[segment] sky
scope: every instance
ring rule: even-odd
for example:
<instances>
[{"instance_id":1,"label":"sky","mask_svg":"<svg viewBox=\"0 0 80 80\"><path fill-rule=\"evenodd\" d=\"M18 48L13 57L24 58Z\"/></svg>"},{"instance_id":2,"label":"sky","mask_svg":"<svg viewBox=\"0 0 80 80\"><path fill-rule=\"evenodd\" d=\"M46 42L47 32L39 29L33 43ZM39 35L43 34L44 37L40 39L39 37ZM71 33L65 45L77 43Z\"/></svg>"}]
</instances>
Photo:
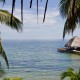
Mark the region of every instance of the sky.
<instances>
[{"instance_id":1,"label":"sky","mask_svg":"<svg viewBox=\"0 0 80 80\"><path fill-rule=\"evenodd\" d=\"M29 8L29 6L30 0L24 0L24 15L23 15L24 17L23 30L22 32L18 32L15 30L13 30L9 27L5 25L1 24L0 23L1 35L2 39L9 40L52 40L59 39L63 39L63 30L65 21L60 14L59 9L59 1L61 0L49 0L47 13L46 15L46 19L44 23L43 22L44 7L45 5L46 0L44 0L41 2L39 2L39 9L38 24L37 21L37 17L36 13L37 15L36 11L37 13L36 8L36 0L33 0L33 2L32 9ZM16 7L14 13L14 14L18 19L22 18L20 16L20 0L15 0L17 1L16 3ZM0 6L1 8L9 11L10 13L11 11L12 0L6 0L6 2L3 8L1 7L3 6ZM80 32L78 28L76 31L75 29L74 36L79 36L79 32ZM73 36L71 35L66 35L65 39L71 38Z\"/></svg>"}]
</instances>

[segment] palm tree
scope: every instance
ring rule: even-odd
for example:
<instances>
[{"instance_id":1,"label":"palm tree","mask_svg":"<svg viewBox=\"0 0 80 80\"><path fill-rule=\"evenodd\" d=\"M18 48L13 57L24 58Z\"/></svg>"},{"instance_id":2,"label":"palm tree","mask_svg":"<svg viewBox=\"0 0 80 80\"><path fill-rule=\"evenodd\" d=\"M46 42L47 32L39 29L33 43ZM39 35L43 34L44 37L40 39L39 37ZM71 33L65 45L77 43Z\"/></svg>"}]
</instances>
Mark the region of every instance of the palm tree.
<instances>
[{"instance_id":1,"label":"palm tree","mask_svg":"<svg viewBox=\"0 0 80 80\"><path fill-rule=\"evenodd\" d=\"M76 73L73 68L69 68L69 69L61 74L61 80L65 79L67 77L71 78L69 79L72 80L80 80L80 70L79 68L79 72Z\"/></svg>"},{"instance_id":2,"label":"palm tree","mask_svg":"<svg viewBox=\"0 0 80 80\"><path fill-rule=\"evenodd\" d=\"M5 10L0 9L0 20L1 24L4 24L8 26L13 29L17 30L18 31L22 31L22 22L15 17L14 15L13 17L12 14ZM9 65L7 57L4 50L2 46L1 39L0 37L0 52L2 56L5 60L8 68L9 68ZM2 2L3 2L4 5L5 1L6 0L0 0ZM12 18L10 17L12 16ZM11 23L11 21L12 21L12 22Z\"/></svg>"},{"instance_id":3,"label":"palm tree","mask_svg":"<svg viewBox=\"0 0 80 80\"><path fill-rule=\"evenodd\" d=\"M73 35L74 30L77 28L80 23L80 0L60 0L60 5L59 3L60 8L60 12L63 18L67 18L66 19L63 32L63 38L64 38L66 33L69 33L67 34L72 33Z\"/></svg>"}]
</instances>

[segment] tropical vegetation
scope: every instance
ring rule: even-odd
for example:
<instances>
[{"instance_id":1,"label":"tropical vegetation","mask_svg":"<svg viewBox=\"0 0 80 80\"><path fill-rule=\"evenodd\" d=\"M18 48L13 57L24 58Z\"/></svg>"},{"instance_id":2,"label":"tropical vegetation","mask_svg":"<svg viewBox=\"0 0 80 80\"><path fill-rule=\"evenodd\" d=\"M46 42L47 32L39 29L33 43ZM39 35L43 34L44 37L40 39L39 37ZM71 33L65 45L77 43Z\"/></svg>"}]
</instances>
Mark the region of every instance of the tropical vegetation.
<instances>
[{"instance_id":1,"label":"tropical vegetation","mask_svg":"<svg viewBox=\"0 0 80 80\"><path fill-rule=\"evenodd\" d=\"M78 29L78 27L80 23L80 13L79 15L80 11L80 0L60 0L59 8L60 6L59 10L60 8L60 12L62 16L62 17L66 19L64 26L63 35L63 39L68 32L68 34L72 33L72 35L74 31L77 27ZM21 22L15 17L13 15L14 10L15 6L16 0L12 0L12 13L11 14L7 11L0 9L0 22L6 25L7 25L13 29L16 29L17 31L22 30L23 15L23 0L19 0L21 1L21 18L22 22ZM80 80L80 70L79 68L79 72L75 72L73 68L69 68L67 71L63 72L61 76L61 80L62 80L66 77L70 77L71 80ZM2 48L0 48L2 52L1 52L3 57L4 57L5 60L7 64L7 66L9 66L7 58L2 46L2 44L0 44L0 47ZM48 3L49 0L46 0L45 9L44 13L43 22L45 21L46 14ZM38 0L37 1L37 6L36 4L37 8L37 18L38 16L38 12L39 2L40 1ZM30 8L32 8L32 6L33 0L30 0ZM3 2L4 5L5 1L6 0L0 0L2 2ZM40 0L41 2L42 1L44 0ZM5 80L7 80L6 78ZM14 78L13 80L15 80Z\"/></svg>"},{"instance_id":2,"label":"tropical vegetation","mask_svg":"<svg viewBox=\"0 0 80 80\"><path fill-rule=\"evenodd\" d=\"M21 19L23 23L23 5L24 1L23 3L24 0L20 0L21 6ZM50 0L46 0L45 9L44 13L43 22L45 22L45 18L48 5L48 1ZM12 0L12 17L13 15L13 14L15 6L16 0ZM45 0L36 0L37 5L36 3L37 11L37 19L38 17L38 13L39 1L41 2ZM34 0L30 0L30 8L32 8L32 5Z\"/></svg>"},{"instance_id":3,"label":"tropical vegetation","mask_svg":"<svg viewBox=\"0 0 80 80\"><path fill-rule=\"evenodd\" d=\"M17 30L18 31L22 31L22 22L14 16L11 16L13 15L9 12L5 10L0 9L0 20L1 24L4 24L8 26L13 29ZM1 56L5 59L8 69L9 67L9 65L7 57L4 50L2 46L1 37L0 40L0 50ZM5 1L6 0L0 0L1 3L2 1L4 5Z\"/></svg>"},{"instance_id":4,"label":"tropical vegetation","mask_svg":"<svg viewBox=\"0 0 80 80\"><path fill-rule=\"evenodd\" d=\"M16 77L12 78L5 78L2 80L23 80L23 79L19 77Z\"/></svg>"},{"instance_id":5,"label":"tropical vegetation","mask_svg":"<svg viewBox=\"0 0 80 80\"><path fill-rule=\"evenodd\" d=\"M64 23L63 37L64 38L66 33L69 33L67 34L72 33L73 35L74 30L79 26L80 22L80 0L60 0L60 5L59 3L60 11L60 12L63 18L66 18L65 25Z\"/></svg>"},{"instance_id":6,"label":"tropical vegetation","mask_svg":"<svg viewBox=\"0 0 80 80\"><path fill-rule=\"evenodd\" d=\"M80 80L80 67L78 72L75 72L73 68L69 68L69 69L61 74L61 80L65 79L67 77L71 78L69 79L72 80Z\"/></svg>"}]
</instances>

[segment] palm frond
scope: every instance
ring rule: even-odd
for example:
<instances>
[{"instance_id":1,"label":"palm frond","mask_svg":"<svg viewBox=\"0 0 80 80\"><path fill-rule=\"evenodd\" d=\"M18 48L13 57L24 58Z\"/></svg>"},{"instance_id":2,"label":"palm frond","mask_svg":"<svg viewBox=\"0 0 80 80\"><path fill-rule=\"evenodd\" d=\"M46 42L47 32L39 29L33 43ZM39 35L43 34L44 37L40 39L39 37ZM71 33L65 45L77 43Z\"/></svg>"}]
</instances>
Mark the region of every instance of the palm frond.
<instances>
[{"instance_id":1,"label":"palm frond","mask_svg":"<svg viewBox=\"0 0 80 80\"><path fill-rule=\"evenodd\" d=\"M21 20L23 24L23 0L21 0Z\"/></svg>"},{"instance_id":2,"label":"palm frond","mask_svg":"<svg viewBox=\"0 0 80 80\"><path fill-rule=\"evenodd\" d=\"M77 77L78 75L78 80L80 80L80 67L79 70Z\"/></svg>"},{"instance_id":3,"label":"palm frond","mask_svg":"<svg viewBox=\"0 0 80 80\"><path fill-rule=\"evenodd\" d=\"M59 7L60 13L64 19L65 16L66 17L67 17L70 6L70 0L61 0L59 4Z\"/></svg>"},{"instance_id":4,"label":"palm frond","mask_svg":"<svg viewBox=\"0 0 80 80\"><path fill-rule=\"evenodd\" d=\"M22 30L22 22L20 22L17 18L13 16L12 19L12 25L11 22L11 15L8 11L4 10L0 10L0 22L12 28L12 29L16 29L18 31Z\"/></svg>"},{"instance_id":5,"label":"palm frond","mask_svg":"<svg viewBox=\"0 0 80 80\"><path fill-rule=\"evenodd\" d=\"M80 73L78 76L78 80L80 80Z\"/></svg>"},{"instance_id":6,"label":"palm frond","mask_svg":"<svg viewBox=\"0 0 80 80\"><path fill-rule=\"evenodd\" d=\"M66 77L70 77L71 79L72 80L76 79L76 74L73 68L68 68L70 69L66 69L68 70L64 72L61 74L61 80L62 80Z\"/></svg>"},{"instance_id":7,"label":"palm frond","mask_svg":"<svg viewBox=\"0 0 80 80\"><path fill-rule=\"evenodd\" d=\"M30 7L31 9L32 5L33 0L30 0Z\"/></svg>"},{"instance_id":8,"label":"palm frond","mask_svg":"<svg viewBox=\"0 0 80 80\"><path fill-rule=\"evenodd\" d=\"M69 16L66 20L66 21L64 25L63 36L63 40L64 38L66 33L70 34L71 32L73 36L74 29L75 30L76 29L79 22L79 17L78 19L76 15L73 16L75 17L71 16L73 17Z\"/></svg>"},{"instance_id":9,"label":"palm frond","mask_svg":"<svg viewBox=\"0 0 80 80\"><path fill-rule=\"evenodd\" d=\"M0 2L6 3L5 2L5 0L0 0Z\"/></svg>"},{"instance_id":10,"label":"palm frond","mask_svg":"<svg viewBox=\"0 0 80 80\"><path fill-rule=\"evenodd\" d=\"M37 1L37 22L38 20L38 0Z\"/></svg>"},{"instance_id":11,"label":"palm frond","mask_svg":"<svg viewBox=\"0 0 80 80\"><path fill-rule=\"evenodd\" d=\"M71 67L66 70L68 71L73 71L75 70Z\"/></svg>"},{"instance_id":12,"label":"palm frond","mask_svg":"<svg viewBox=\"0 0 80 80\"><path fill-rule=\"evenodd\" d=\"M61 80L62 80L66 77L75 78L75 74L71 72L63 72L61 75Z\"/></svg>"},{"instance_id":13,"label":"palm frond","mask_svg":"<svg viewBox=\"0 0 80 80\"><path fill-rule=\"evenodd\" d=\"M48 0L46 0L46 2L44 14L43 23L45 20L45 19L47 8L48 4Z\"/></svg>"},{"instance_id":14,"label":"palm frond","mask_svg":"<svg viewBox=\"0 0 80 80\"><path fill-rule=\"evenodd\" d=\"M4 59L8 68L9 68L9 65L7 57L5 52L2 46L1 39L0 41L0 54Z\"/></svg>"},{"instance_id":15,"label":"palm frond","mask_svg":"<svg viewBox=\"0 0 80 80\"><path fill-rule=\"evenodd\" d=\"M60 12L62 16L63 17L67 18L64 26L63 35L63 40L64 38L66 33L70 34L71 32L73 36L74 29L75 30L80 22L80 13L79 15L80 11L80 0L61 0L60 3L59 8L60 6Z\"/></svg>"},{"instance_id":16,"label":"palm frond","mask_svg":"<svg viewBox=\"0 0 80 80\"><path fill-rule=\"evenodd\" d=\"M78 72L80 75L80 69L79 67L79 72Z\"/></svg>"},{"instance_id":17,"label":"palm frond","mask_svg":"<svg viewBox=\"0 0 80 80\"><path fill-rule=\"evenodd\" d=\"M66 69L68 70L64 72L61 74L61 80L62 80L67 77L71 78L69 79L72 80L80 80L80 72L75 72L73 68L68 68L70 69Z\"/></svg>"},{"instance_id":18,"label":"palm frond","mask_svg":"<svg viewBox=\"0 0 80 80\"><path fill-rule=\"evenodd\" d=\"M0 0L0 2L3 2L3 7L4 5L6 1L7 0Z\"/></svg>"},{"instance_id":19,"label":"palm frond","mask_svg":"<svg viewBox=\"0 0 80 80\"><path fill-rule=\"evenodd\" d=\"M72 14L74 17L75 9L75 4L76 0L73 0L72 9Z\"/></svg>"},{"instance_id":20,"label":"palm frond","mask_svg":"<svg viewBox=\"0 0 80 80\"><path fill-rule=\"evenodd\" d=\"M12 13L11 18L11 22L10 23L12 24L13 13L15 8L15 4L16 0L13 0L12 3L12 10L11 15Z\"/></svg>"},{"instance_id":21,"label":"palm frond","mask_svg":"<svg viewBox=\"0 0 80 80\"><path fill-rule=\"evenodd\" d=\"M45 10L44 13L43 22L45 22L46 13L48 4L48 0L46 0ZM38 11L39 5L38 7L39 3L39 0L35 1L37 2L37 22L38 20ZM30 8L32 8L32 6L33 0L30 0ZM41 2L43 1L41 0L40 0Z\"/></svg>"}]
</instances>

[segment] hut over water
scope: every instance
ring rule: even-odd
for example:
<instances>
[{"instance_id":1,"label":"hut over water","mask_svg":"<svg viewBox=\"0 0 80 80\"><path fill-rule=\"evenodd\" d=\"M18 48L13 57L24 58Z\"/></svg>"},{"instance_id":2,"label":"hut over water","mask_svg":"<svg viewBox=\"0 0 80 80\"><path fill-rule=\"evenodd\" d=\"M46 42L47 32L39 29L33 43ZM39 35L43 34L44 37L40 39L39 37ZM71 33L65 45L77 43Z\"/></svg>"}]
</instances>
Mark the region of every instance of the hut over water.
<instances>
[{"instance_id":1,"label":"hut over water","mask_svg":"<svg viewBox=\"0 0 80 80\"><path fill-rule=\"evenodd\" d=\"M71 38L65 45L64 48L61 48L57 50L60 52L69 52L73 53L71 52L76 53L80 53L80 37L75 36L76 37Z\"/></svg>"},{"instance_id":2,"label":"hut over water","mask_svg":"<svg viewBox=\"0 0 80 80\"><path fill-rule=\"evenodd\" d=\"M65 45L65 47L80 47L80 37L74 36L76 37L71 38Z\"/></svg>"}]
</instances>

